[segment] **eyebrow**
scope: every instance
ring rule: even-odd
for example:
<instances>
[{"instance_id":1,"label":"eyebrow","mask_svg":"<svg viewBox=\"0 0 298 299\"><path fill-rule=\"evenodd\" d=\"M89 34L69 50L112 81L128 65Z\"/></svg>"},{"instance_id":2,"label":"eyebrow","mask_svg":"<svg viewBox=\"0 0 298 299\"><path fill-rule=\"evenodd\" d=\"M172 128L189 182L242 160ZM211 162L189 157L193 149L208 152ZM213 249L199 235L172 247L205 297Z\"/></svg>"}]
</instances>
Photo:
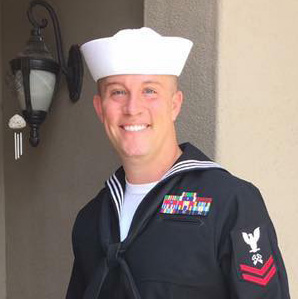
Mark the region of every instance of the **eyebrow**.
<instances>
[{"instance_id":1,"label":"eyebrow","mask_svg":"<svg viewBox=\"0 0 298 299\"><path fill-rule=\"evenodd\" d=\"M117 85L124 86L124 87L126 86L122 83L115 81L110 81L112 82L103 83L103 87L104 91L105 92L109 86L113 85ZM149 80L142 82L143 85L150 84L155 84L161 86L163 85L158 81L150 80Z\"/></svg>"},{"instance_id":2,"label":"eyebrow","mask_svg":"<svg viewBox=\"0 0 298 299\"><path fill-rule=\"evenodd\" d=\"M109 82L104 84L103 83L104 88L106 88L110 86L111 85L122 85L122 86L124 85L118 82Z\"/></svg>"},{"instance_id":3,"label":"eyebrow","mask_svg":"<svg viewBox=\"0 0 298 299\"><path fill-rule=\"evenodd\" d=\"M160 82L156 81L148 80L150 81L144 81L143 84L156 84L160 86L162 86L162 84Z\"/></svg>"},{"instance_id":4,"label":"eyebrow","mask_svg":"<svg viewBox=\"0 0 298 299\"><path fill-rule=\"evenodd\" d=\"M115 84L119 84L121 85L123 84L117 81L110 81L112 82L108 82L104 84L108 86L109 85Z\"/></svg>"},{"instance_id":5,"label":"eyebrow","mask_svg":"<svg viewBox=\"0 0 298 299\"><path fill-rule=\"evenodd\" d=\"M118 82L113 82L114 81L105 83L101 82L103 83L99 83L98 88L99 92L101 87L102 87L104 92L106 92L107 88L112 85L119 85L123 86L124 85Z\"/></svg>"}]
</instances>

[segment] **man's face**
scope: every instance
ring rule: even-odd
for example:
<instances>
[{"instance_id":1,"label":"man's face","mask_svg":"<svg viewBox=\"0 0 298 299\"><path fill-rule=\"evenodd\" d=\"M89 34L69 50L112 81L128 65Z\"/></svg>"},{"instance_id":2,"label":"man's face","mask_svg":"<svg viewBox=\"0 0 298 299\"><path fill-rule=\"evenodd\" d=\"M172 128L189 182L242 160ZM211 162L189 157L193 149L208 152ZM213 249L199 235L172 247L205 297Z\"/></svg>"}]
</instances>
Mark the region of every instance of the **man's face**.
<instances>
[{"instance_id":1,"label":"man's face","mask_svg":"<svg viewBox=\"0 0 298 299\"><path fill-rule=\"evenodd\" d=\"M181 107L183 97L181 91L177 91L177 79L175 76L161 75L116 75L102 79L99 83L99 94L94 97L94 107L100 119L104 125L107 134L114 147L118 152L121 158L138 157L150 157L159 153L165 153L172 150L177 144L174 123Z\"/></svg>"}]
</instances>

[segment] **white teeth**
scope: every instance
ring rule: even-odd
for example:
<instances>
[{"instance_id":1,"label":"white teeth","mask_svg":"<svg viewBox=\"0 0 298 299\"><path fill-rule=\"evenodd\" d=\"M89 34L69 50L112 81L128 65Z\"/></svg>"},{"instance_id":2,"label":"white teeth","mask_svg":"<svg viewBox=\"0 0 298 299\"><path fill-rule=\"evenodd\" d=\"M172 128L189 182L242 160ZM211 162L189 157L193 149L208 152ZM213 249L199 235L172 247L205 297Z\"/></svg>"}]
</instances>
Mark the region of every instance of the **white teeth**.
<instances>
[{"instance_id":1,"label":"white teeth","mask_svg":"<svg viewBox=\"0 0 298 299\"><path fill-rule=\"evenodd\" d=\"M140 131L146 129L146 125L130 125L122 127L125 129L123 130L130 131Z\"/></svg>"}]
</instances>

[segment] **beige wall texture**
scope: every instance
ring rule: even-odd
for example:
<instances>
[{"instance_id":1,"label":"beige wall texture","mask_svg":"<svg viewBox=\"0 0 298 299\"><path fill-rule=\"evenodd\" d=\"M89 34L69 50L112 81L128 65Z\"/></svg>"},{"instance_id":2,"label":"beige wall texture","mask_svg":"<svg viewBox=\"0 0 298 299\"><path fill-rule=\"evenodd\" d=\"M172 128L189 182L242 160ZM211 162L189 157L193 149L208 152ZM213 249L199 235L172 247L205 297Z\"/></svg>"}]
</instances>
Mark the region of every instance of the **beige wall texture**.
<instances>
[{"instance_id":1,"label":"beige wall texture","mask_svg":"<svg viewBox=\"0 0 298 299\"><path fill-rule=\"evenodd\" d=\"M298 241L296 229L297 225L298 207L297 195L298 144L298 37L297 33L298 21L298 2L294 0L279 1L275 0L244 1L234 0L220 0L219 5L219 19L218 28L219 36L217 129L216 156L221 163L234 173L256 184L262 192L279 237L280 245L288 272L292 298L298 298L298 271L297 267L298 255L297 251Z\"/></svg>"},{"instance_id":2,"label":"beige wall texture","mask_svg":"<svg viewBox=\"0 0 298 299\"><path fill-rule=\"evenodd\" d=\"M24 49L25 43L29 36L31 26L25 14L30 0L2 0L2 24L4 29L1 36L2 46L2 80L3 117L4 141L6 218L7 276L7 299L57 299L64 298L69 279L72 264L71 231L75 217L81 207L94 197L102 187L104 182L118 164L116 157L109 144L93 109L92 100L96 87L86 68L81 99L77 104L70 103L64 77L61 82L59 90L47 119L41 128L41 142L37 148L32 148L28 143L28 130L25 130L24 154L19 161L14 161L13 133L7 128L7 121L14 113L19 112L16 100L3 80L9 70L9 61L16 56L18 52ZM62 0L49 0L55 9L60 22L65 54L72 43L81 43L96 37L104 37L113 34L121 28L143 26L143 2L138 0L88 0L84 1ZM55 46L51 22L49 19L49 27L44 32L46 42L50 49L55 53ZM37 16L49 18L46 12L41 9ZM0 200L0 221L2 221L2 204ZM4 240L0 230L0 247ZM0 259L0 271L3 270Z\"/></svg>"},{"instance_id":3,"label":"beige wall texture","mask_svg":"<svg viewBox=\"0 0 298 299\"><path fill-rule=\"evenodd\" d=\"M0 299L6 299L6 257L5 253L6 253L5 249L6 245L5 232L5 207L4 178L3 171L4 173L3 148L3 107L2 86L2 82L0 79ZM2 44L1 40L2 34L2 22L1 11L2 1L0 1L0 60L0 74L2 71Z\"/></svg>"}]
</instances>

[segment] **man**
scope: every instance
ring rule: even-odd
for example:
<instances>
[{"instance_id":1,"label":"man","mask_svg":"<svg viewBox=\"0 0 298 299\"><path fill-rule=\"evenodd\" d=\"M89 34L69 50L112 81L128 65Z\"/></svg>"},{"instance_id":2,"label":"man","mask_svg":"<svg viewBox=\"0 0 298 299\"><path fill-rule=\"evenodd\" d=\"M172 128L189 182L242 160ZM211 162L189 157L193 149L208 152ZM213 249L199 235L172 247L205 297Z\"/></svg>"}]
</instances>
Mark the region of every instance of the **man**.
<instances>
[{"instance_id":1,"label":"man","mask_svg":"<svg viewBox=\"0 0 298 299\"><path fill-rule=\"evenodd\" d=\"M195 147L189 144L178 145L174 123L180 111L184 96L177 86L177 78L182 70L192 46L192 41L176 37L164 37L148 28L119 31L115 36L85 43L81 48L94 80L98 83L98 94L94 96L94 108L123 164L107 181L105 188L78 213L73 232L74 265L66 299L116 298L175 299L273 298L280 299L289 298L287 277L278 246L274 229L259 191L252 185L233 176L219 165L213 162Z\"/></svg>"}]
</instances>

